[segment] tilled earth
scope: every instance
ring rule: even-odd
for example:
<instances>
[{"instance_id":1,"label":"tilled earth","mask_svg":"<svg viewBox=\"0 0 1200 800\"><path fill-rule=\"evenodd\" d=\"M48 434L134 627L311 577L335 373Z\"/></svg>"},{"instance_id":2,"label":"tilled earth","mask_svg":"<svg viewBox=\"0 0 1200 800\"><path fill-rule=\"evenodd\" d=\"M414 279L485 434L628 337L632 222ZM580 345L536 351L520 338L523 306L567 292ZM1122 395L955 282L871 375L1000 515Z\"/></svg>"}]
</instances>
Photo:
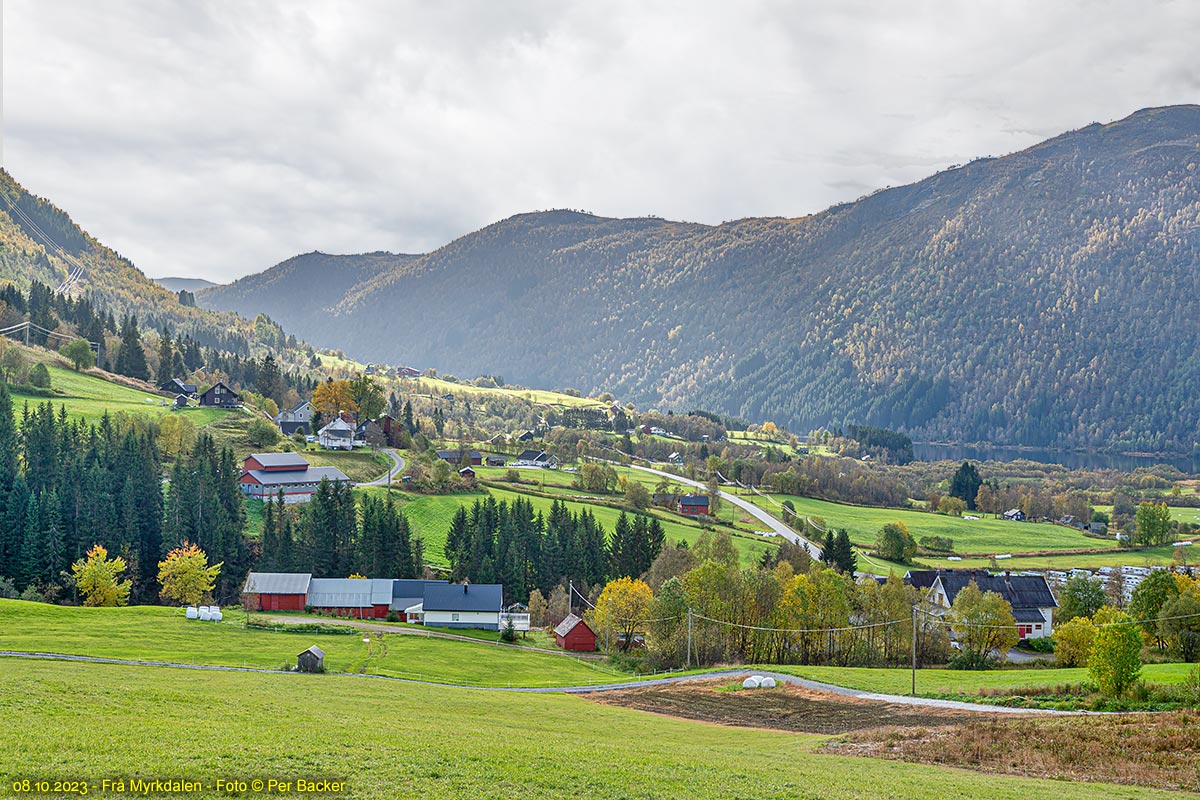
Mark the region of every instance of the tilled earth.
<instances>
[{"instance_id":1,"label":"tilled earth","mask_svg":"<svg viewBox=\"0 0 1200 800\"><path fill-rule=\"evenodd\" d=\"M784 684L772 689L730 690L731 680L727 678L596 693L589 696L596 702L711 723L809 733L838 734L887 726L922 727L951 725L977 715L972 712L958 712L857 699Z\"/></svg>"}]
</instances>

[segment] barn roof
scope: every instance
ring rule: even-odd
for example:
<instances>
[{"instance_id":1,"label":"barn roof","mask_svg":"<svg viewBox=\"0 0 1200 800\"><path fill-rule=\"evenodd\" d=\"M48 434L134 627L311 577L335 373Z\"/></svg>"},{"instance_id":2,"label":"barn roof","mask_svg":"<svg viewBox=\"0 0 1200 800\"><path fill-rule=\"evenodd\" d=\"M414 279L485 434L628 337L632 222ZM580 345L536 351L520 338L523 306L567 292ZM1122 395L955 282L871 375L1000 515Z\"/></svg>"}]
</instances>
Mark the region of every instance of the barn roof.
<instances>
[{"instance_id":1,"label":"barn roof","mask_svg":"<svg viewBox=\"0 0 1200 800\"><path fill-rule=\"evenodd\" d=\"M313 645L308 648L299 655L306 653L315 655L319 658L323 658L325 655L324 651L316 645Z\"/></svg>"},{"instance_id":2,"label":"barn roof","mask_svg":"<svg viewBox=\"0 0 1200 800\"><path fill-rule=\"evenodd\" d=\"M685 505L705 506L709 505L709 498L705 495L685 495L679 498L680 504Z\"/></svg>"},{"instance_id":3,"label":"barn roof","mask_svg":"<svg viewBox=\"0 0 1200 800\"><path fill-rule=\"evenodd\" d=\"M285 573L249 572L242 592L264 594L307 594L312 577L310 573Z\"/></svg>"},{"instance_id":4,"label":"barn roof","mask_svg":"<svg viewBox=\"0 0 1200 800\"><path fill-rule=\"evenodd\" d=\"M447 585L447 581L441 580L428 581L417 579L397 579L392 581L392 596L389 607L393 610L405 610L413 606L422 604L424 597L425 587L430 584Z\"/></svg>"},{"instance_id":5,"label":"barn roof","mask_svg":"<svg viewBox=\"0 0 1200 800\"><path fill-rule=\"evenodd\" d=\"M501 608L503 587L499 584L426 584L423 603L424 611L472 611L499 612Z\"/></svg>"},{"instance_id":6,"label":"barn roof","mask_svg":"<svg viewBox=\"0 0 1200 800\"><path fill-rule=\"evenodd\" d=\"M590 628L584 620L575 614L570 614L557 625L554 630L555 634L559 636L566 636L576 627L581 624L590 630Z\"/></svg>"},{"instance_id":7,"label":"barn roof","mask_svg":"<svg viewBox=\"0 0 1200 800\"><path fill-rule=\"evenodd\" d=\"M308 593L308 604L320 608L339 608L368 607L373 605L373 581L369 579L329 578L313 578ZM390 603L390 597L385 602Z\"/></svg>"},{"instance_id":8,"label":"barn roof","mask_svg":"<svg viewBox=\"0 0 1200 800\"><path fill-rule=\"evenodd\" d=\"M247 457L254 459L265 468L272 468L289 467L302 469L308 467L308 461L297 453L254 453Z\"/></svg>"},{"instance_id":9,"label":"barn roof","mask_svg":"<svg viewBox=\"0 0 1200 800\"><path fill-rule=\"evenodd\" d=\"M322 479L327 479L333 482L346 482L350 480L338 467L309 467L304 470L267 471L261 470L247 470L246 474L254 478L257 483L264 485L279 485L303 483L320 483Z\"/></svg>"}]
</instances>

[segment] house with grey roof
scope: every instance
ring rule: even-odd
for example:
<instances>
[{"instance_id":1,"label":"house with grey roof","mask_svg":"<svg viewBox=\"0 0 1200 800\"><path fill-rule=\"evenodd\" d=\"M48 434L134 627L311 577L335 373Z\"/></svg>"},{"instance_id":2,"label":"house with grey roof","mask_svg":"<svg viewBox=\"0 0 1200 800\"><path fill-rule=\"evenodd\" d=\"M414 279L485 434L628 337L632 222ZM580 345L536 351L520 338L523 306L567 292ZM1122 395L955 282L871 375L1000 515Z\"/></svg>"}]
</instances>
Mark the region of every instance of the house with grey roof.
<instances>
[{"instance_id":1,"label":"house with grey roof","mask_svg":"<svg viewBox=\"0 0 1200 800\"><path fill-rule=\"evenodd\" d=\"M1049 638L1053 632L1053 613L1058 604L1044 576L1040 574L1028 574L1014 575L1008 572L998 575L982 575L956 571L940 571L929 588L928 596L935 611L945 613L949 610L958 594L973 581L982 592L995 592L1010 603L1020 639Z\"/></svg>"},{"instance_id":2,"label":"house with grey roof","mask_svg":"<svg viewBox=\"0 0 1200 800\"><path fill-rule=\"evenodd\" d=\"M318 432L318 444L327 449L351 450L353 446L355 430L355 425L345 420L339 415Z\"/></svg>"},{"instance_id":3,"label":"house with grey roof","mask_svg":"<svg viewBox=\"0 0 1200 800\"><path fill-rule=\"evenodd\" d=\"M312 422L314 409L309 401L301 401L291 408L280 410L275 420L284 436L291 436L298 432L306 436L312 434Z\"/></svg>"},{"instance_id":4,"label":"house with grey roof","mask_svg":"<svg viewBox=\"0 0 1200 800\"><path fill-rule=\"evenodd\" d=\"M426 584L422 606L423 622L426 626L458 628L475 628L499 631L502 606L503 587L498 584L476 584L465 583L441 585Z\"/></svg>"}]
</instances>

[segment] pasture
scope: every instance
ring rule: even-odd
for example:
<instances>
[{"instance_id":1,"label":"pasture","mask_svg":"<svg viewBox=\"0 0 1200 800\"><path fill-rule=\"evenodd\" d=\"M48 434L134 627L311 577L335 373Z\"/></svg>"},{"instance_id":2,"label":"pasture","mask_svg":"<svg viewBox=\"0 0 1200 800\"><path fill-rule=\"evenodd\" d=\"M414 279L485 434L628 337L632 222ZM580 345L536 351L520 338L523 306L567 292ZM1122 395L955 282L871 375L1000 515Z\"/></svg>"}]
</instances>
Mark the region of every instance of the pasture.
<instances>
[{"instance_id":1,"label":"pasture","mask_svg":"<svg viewBox=\"0 0 1200 800\"><path fill-rule=\"evenodd\" d=\"M879 531L887 522L902 521L916 541L929 534L952 538L956 554L974 554L986 557L998 554L1080 549L1116 549L1116 541L1089 537L1072 528L1046 523L1012 522L1001 519L985 518L974 520L919 511L846 505L812 498L778 494L771 496L777 504L790 499L798 516L822 517L827 527L847 530L853 544L868 547L874 546ZM782 513L779 507L750 492L742 496L777 516Z\"/></svg>"},{"instance_id":2,"label":"pasture","mask_svg":"<svg viewBox=\"0 0 1200 800\"><path fill-rule=\"evenodd\" d=\"M315 642L325 651L327 672L351 672L474 686L556 686L627 680L630 676L571 657L495 645L482 640L478 644L410 634L371 634L371 643L364 643L364 632L356 630L343 634L263 630L242 625L246 615L235 607L224 610L225 620L216 624L185 619L182 609L153 606L106 608L63 607L22 601L0 600L0 650L55 653L131 660L274 669L296 663L296 655Z\"/></svg>"},{"instance_id":3,"label":"pasture","mask_svg":"<svg viewBox=\"0 0 1200 800\"><path fill-rule=\"evenodd\" d=\"M15 723L0 726L0 786L22 779L75 779L99 783L103 778L186 779L205 783L193 797L229 796L216 787L216 780L342 780L345 798L556 798L796 798L924 800L935 785L939 795L954 800L985 797L1000 800L1071 800L1098 797L1180 798L1180 793L1048 780L975 774L961 770L814 753L826 737L703 724L594 703L584 698L557 694L516 694L402 684L332 675L193 673L164 668L6 660L0 670L0 716Z\"/></svg>"}]
</instances>

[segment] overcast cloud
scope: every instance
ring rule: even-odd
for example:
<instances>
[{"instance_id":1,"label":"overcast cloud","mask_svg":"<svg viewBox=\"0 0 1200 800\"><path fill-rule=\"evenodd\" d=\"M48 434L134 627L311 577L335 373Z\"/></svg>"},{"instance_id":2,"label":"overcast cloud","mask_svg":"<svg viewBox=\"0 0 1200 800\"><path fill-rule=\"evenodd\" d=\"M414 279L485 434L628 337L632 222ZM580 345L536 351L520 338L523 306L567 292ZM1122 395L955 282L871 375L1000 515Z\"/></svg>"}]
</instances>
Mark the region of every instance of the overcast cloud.
<instances>
[{"instance_id":1,"label":"overcast cloud","mask_svg":"<svg viewBox=\"0 0 1200 800\"><path fill-rule=\"evenodd\" d=\"M1111 121L1148 106L1200 102L1200 6L1193 2L783 2L302 2L120 0L8 0L4 4L4 165L30 190L54 200L88 230L153 276L177 275L227 281L301 252L426 251L513 213L566 206L612 216L656 215L710 223L747 216L798 216L983 155L1000 155L1094 121Z\"/></svg>"}]
</instances>

